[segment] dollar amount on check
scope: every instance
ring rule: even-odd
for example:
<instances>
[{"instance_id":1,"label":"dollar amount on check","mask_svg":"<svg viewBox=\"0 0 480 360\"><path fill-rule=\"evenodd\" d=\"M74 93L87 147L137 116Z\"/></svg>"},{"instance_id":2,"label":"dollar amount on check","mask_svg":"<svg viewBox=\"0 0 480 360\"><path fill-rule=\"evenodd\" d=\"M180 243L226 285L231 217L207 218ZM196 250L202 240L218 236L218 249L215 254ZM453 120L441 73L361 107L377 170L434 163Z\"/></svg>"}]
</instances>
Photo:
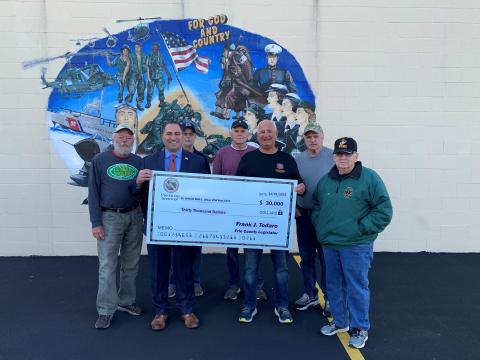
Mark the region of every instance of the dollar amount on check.
<instances>
[{"instance_id":1,"label":"dollar amount on check","mask_svg":"<svg viewBox=\"0 0 480 360\"><path fill-rule=\"evenodd\" d=\"M296 196L294 189L297 184L297 180L286 180L183 173L174 173L155 171L150 182L146 232L147 244L192 245L218 247L238 247L287 250L291 248L293 237L293 225Z\"/></svg>"}]
</instances>

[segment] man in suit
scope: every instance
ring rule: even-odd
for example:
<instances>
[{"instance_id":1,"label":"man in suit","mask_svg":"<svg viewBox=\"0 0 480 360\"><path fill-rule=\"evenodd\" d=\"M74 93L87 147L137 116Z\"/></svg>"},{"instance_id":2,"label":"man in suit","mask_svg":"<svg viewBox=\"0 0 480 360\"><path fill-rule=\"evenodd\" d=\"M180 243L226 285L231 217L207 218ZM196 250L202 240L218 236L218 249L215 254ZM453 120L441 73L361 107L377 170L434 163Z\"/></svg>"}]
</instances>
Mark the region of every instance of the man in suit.
<instances>
[{"instance_id":1,"label":"man in suit","mask_svg":"<svg viewBox=\"0 0 480 360\"><path fill-rule=\"evenodd\" d=\"M193 264L196 247L192 246L148 245L148 252L152 268L152 290L153 302L156 314L151 323L152 330L161 330L165 328L168 316L168 291L170 264L173 260L173 267L176 274L176 302L186 327L193 330L199 326L199 320L193 312L194 287L193 274ZM173 120L169 120L164 123L162 134L162 140L165 146L164 150L145 157L143 169L139 173L136 180L137 187L142 193L142 206L146 217L146 207L148 196L148 183L152 175L152 170L195 173L205 173L204 159L195 154L186 152L182 150L183 138L183 133L179 123Z\"/></svg>"}]
</instances>

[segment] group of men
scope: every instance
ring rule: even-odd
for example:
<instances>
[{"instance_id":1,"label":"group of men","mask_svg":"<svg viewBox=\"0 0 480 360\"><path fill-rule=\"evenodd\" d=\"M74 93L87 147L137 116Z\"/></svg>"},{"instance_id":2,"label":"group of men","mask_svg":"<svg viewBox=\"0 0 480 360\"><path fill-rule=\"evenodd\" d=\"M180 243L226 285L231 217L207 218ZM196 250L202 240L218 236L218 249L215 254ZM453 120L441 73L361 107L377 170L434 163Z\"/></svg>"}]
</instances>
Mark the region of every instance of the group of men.
<instances>
[{"instance_id":1,"label":"group of men","mask_svg":"<svg viewBox=\"0 0 480 360\"><path fill-rule=\"evenodd\" d=\"M354 139L347 137L336 140L333 150L323 146L324 135L321 126L316 123L308 123L303 134L306 150L294 157L277 149L277 126L273 120L264 120L259 123L256 133L259 149L246 144L250 135L248 124L240 118L232 123L230 132L232 143L218 151L212 166L213 174L298 180L295 190L298 196L296 214L297 234L305 292L293 305L299 311L319 304L315 264L318 256L322 268L320 284L329 307L323 310L333 315L333 321L321 329L321 334L328 335L349 331L351 347L362 348L368 338L369 322L369 300L368 273L373 255L373 242L379 233L389 224L392 214L391 202L383 182L374 171L363 166L358 160L357 145ZM196 129L190 125L182 126L176 121L166 121L162 130L163 150L142 159L131 153L134 131L126 125L118 125L113 136L113 151L98 154L93 160L89 184L89 203L93 237L97 238L99 263L99 286L97 298L98 317L95 326L98 330L108 328L116 310L127 312L132 315L140 315L143 311L136 303L135 284L142 241L142 229L148 195L148 183L154 169L176 172L209 173L204 156L194 153L191 131ZM176 303L186 327L192 329L199 327L199 320L193 310L195 291L195 258L201 254L195 246L147 245L151 266L151 286L155 315L151 323L152 330L163 330L169 322L169 288L171 268L174 274L176 289ZM239 292L244 291L244 305L238 317L239 322L250 323L257 313L257 300L266 298L259 266L263 250L244 248L244 284L242 288L238 253L238 249L227 248L228 287L223 298L236 301ZM288 300L288 251L272 250L270 255L273 267L274 299L274 313L281 324L293 323ZM116 289L116 269L120 251L120 287Z\"/></svg>"},{"instance_id":2,"label":"group of men","mask_svg":"<svg viewBox=\"0 0 480 360\"><path fill-rule=\"evenodd\" d=\"M159 106L163 105L165 83L163 73L164 71L167 76L168 85L170 85L172 78L162 55L159 50L159 44L155 42L152 46L152 53L147 55L142 52L142 43L136 43L133 55L129 46L124 44L121 49L121 53L111 61L109 52L105 53L108 66L113 67L117 66L117 72L116 76L118 87L117 99L120 104L125 100L126 103L131 103L136 93L136 106L139 111L144 111L143 104L145 93L145 88L147 97L145 107L150 108L154 93L156 87L158 94ZM124 100L124 91L127 87L128 93Z\"/></svg>"}]
</instances>

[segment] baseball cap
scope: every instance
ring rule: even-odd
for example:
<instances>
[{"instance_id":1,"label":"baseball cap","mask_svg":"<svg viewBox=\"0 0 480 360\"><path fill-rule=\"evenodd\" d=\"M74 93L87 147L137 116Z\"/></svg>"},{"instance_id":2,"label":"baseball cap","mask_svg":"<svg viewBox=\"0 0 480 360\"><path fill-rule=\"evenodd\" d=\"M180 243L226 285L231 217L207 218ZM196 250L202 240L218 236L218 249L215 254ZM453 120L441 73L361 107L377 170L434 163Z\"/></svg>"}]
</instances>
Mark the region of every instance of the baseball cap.
<instances>
[{"instance_id":1,"label":"baseball cap","mask_svg":"<svg viewBox=\"0 0 480 360\"><path fill-rule=\"evenodd\" d=\"M318 134L322 134L323 133L323 129L322 128L318 123L308 123L305 128L304 131L304 135L305 135L309 132L314 132Z\"/></svg>"},{"instance_id":2,"label":"baseball cap","mask_svg":"<svg viewBox=\"0 0 480 360\"><path fill-rule=\"evenodd\" d=\"M334 149L333 153L336 154L351 154L355 152L357 152L357 143L353 138L349 137L344 137L336 140L334 145Z\"/></svg>"},{"instance_id":3,"label":"baseball cap","mask_svg":"<svg viewBox=\"0 0 480 360\"><path fill-rule=\"evenodd\" d=\"M196 132L195 124L194 123L190 121L187 121L183 124L182 129L183 130L184 130L187 128L193 129L192 130L195 134Z\"/></svg>"},{"instance_id":4,"label":"baseball cap","mask_svg":"<svg viewBox=\"0 0 480 360\"><path fill-rule=\"evenodd\" d=\"M241 127L248 130L248 125L245 120L241 119L238 119L234 121L231 126L231 129L233 129L237 127Z\"/></svg>"},{"instance_id":5,"label":"baseball cap","mask_svg":"<svg viewBox=\"0 0 480 360\"><path fill-rule=\"evenodd\" d=\"M116 133L124 129L130 130L129 131L133 134L135 133L133 129L126 123L121 123L123 124L119 124L115 129L114 133Z\"/></svg>"}]
</instances>

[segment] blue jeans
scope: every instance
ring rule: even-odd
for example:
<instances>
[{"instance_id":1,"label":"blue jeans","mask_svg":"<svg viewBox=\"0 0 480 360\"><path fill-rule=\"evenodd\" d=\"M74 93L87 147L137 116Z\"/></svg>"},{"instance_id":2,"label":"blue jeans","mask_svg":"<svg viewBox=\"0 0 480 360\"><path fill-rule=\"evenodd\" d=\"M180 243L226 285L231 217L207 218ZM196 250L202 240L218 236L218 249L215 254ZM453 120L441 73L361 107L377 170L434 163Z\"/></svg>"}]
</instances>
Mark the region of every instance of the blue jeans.
<instances>
[{"instance_id":1,"label":"blue jeans","mask_svg":"<svg viewBox=\"0 0 480 360\"><path fill-rule=\"evenodd\" d=\"M229 287L235 287L240 288L240 268L239 261L238 248L227 248L226 253L227 262L227 266L229 274L229 279L228 283ZM258 272L257 276L258 280L257 289L262 289L264 284L264 280Z\"/></svg>"},{"instance_id":2,"label":"blue jeans","mask_svg":"<svg viewBox=\"0 0 480 360\"><path fill-rule=\"evenodd\" d=\"M275 290L275 307L288 307L288 251L276 250L271 250L271 258L273 267ZM245 283L244 287L245 297L245 306L251 308L255 308L257 302L256 295L256 291L258 283L258 276L259 266L263 251L260 249L244 249L245 263Z\"/></svg>"},{"instance_id":3,"label":"blue jeans","mask_svg":"<svg viewBox=\"0 0 480 360\"><path fill-rule=\"evenodd\" d=\"M193 264L193 279L195 284L199 284L201 283L200 274L200 270L202 251L202 247L195 247L195 250ZM176 286L176 282L174 269L173 266L173 261L170 269L170 273L169 284L175 286Z\"/></svg>"},{"instance_id":4,"label":"blue jeans","mask_svg":"<svg viewBox=\"0 0 480 360\"><path fill-rule=\"evenodd\" d=\"M316 286L316 265L315 263L317 254L320 263L321 271L320 286L324 294L325 299L327 299L326 278L325 276L326 272L323 252L321 244L317 241L315 228L312 223L311 214L311 210L300 209L301 216L296 218L298 246L301 259L300 265L303 277L305 293L312 297L316 297L318 293Z\"/></svg>"},{"instance_id":5,"label":"blue jeans","mask_svg":"<svg viewBox=\"0 0 480 360\"><path fill-rule=\"evenodd\" d=\"M327 272L327 287L332 316L337 327L343 328L348 326L365 330L370 330L369 313L370 295L368 275L373 257L373 243L371 243L340 249L334 249L327 247L323 247L325 261Z\"/></svg>"}]
</instances>

